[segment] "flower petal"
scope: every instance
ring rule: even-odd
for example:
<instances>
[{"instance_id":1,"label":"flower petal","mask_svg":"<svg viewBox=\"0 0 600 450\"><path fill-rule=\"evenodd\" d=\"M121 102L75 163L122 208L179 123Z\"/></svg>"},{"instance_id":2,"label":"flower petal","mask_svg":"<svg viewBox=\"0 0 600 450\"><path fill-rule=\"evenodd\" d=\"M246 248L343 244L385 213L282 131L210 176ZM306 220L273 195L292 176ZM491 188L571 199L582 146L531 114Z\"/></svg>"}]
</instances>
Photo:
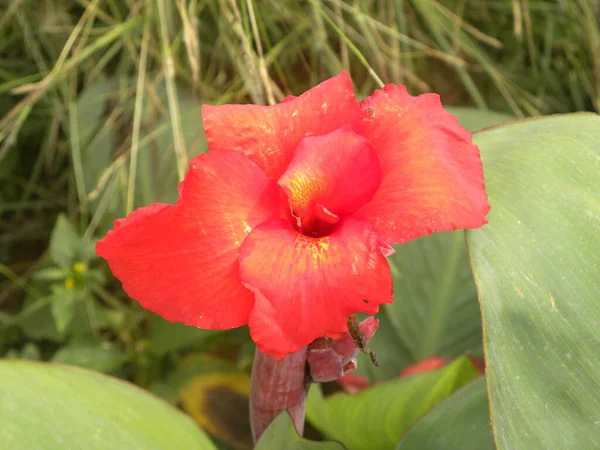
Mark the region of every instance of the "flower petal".
<instances>
[{"instance_id":1,"label":"flower petal","mask_svg":"<svg viewBox=\"0 0 600 450\"><path fill-rule=\"evenodd\" d=\"M278 179L292 158L295 148L304 137L322 135L355 121L360 117L360 110L353 89L351 80L348 73L344 72L326 81L297 97L289 97L282 103L272 106L246 105L223 105L217 106L203 105L202 110L203 122L208 144L209 150L234 150L243 152L259 165L271 179Z\"/></svg>"},{"instance_id":2,"label":"flower petal","mask_svg":"<svg viewBox=\"0 0 600 450\"><path fill-rule=\"evenodd\" d=\"M288 222L280 219L271 220L256 228L245 240L240 251L240 275L245 285L255 293L256 301L249 318L250 333L260 350L277 358L296 351L321 336L346 332L349 315L361 311L374 315L381 303L390 303L392 299L392 282L388 263L381 252L379 238L369 222L348 217L342 220L331 235L320 238L312 238L297 233Z\"/></svg>"},{"instance_id":3,"label":"flower petal","mask_svg":"<svg viewBox=\"0 0 600 450\"><path fill-rule=\"evenodd\" d=\"M340 216L349 215L373 198L381 180L381 168L377 155L367 140L348 129L343 128L322 136L305 138L300 142L288 167L277 183L287 192L291 208L295 215L301 219L303 229L314 220L318 213Z\"/></svg>"},{"instance_id":4,"label":"flower petal","mask_svg":"<svg viewBox=\"0 0 600 450\"><path fill-rule=\"evenodd\" d=\"M267 177L258 166L240 152L224 152L202 154L192 160L186 177L180 186L180 198L175 206L158 204L138 209L125 219L117 220L114 228L96 246L97 253L108 261L112 271L122 283L124 290L144 307L158 313L166 319L204 328L225 329L240 326L246 323L254 302L254 294L244 287L239 278L238 252L242 242L254 227L273 217L279 217L280 205L280 188Z\"/></svg>"},{"instance_id":5,"label":"flower petal","mask_svg":"<svg viewBox=\"0 0 600 450\"><path fill-rule=\"evenodd\" d=\"M438 369L444 366L450 362L446 358L440 357L430 357L410 366L406 367L400 372L399 376L401 377L408 376L431 371Z\"/></svg>"},{"instance_id":6,"label":"flower petal","mask_svg":"<svg viewBox=\"0 0 600 450\"><path fill-rule=\"evenodd\" d=\"M388 85L362 101L363 119L359 126L359 133L367 138L377 153L380 160L382 171L381 186L371 201L356 213L372 222L386 244L401 243L417 237L438 231L478 227L486 223L485 216L490 209L484 187L483 172L478 148L472 143L471 136L450 113L443 110L437 94L426 94L415 97L408 94L404 86Z\"/></svg>"}]
</instances>

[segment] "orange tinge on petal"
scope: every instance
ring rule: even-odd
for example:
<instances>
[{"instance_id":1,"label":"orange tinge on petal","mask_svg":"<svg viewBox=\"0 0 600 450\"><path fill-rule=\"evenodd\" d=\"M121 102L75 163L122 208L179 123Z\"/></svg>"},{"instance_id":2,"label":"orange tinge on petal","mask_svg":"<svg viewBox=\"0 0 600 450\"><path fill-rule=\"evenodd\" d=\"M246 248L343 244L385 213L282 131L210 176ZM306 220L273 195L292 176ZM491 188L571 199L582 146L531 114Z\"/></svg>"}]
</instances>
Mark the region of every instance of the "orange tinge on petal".
<instances>
[{"instance_id":1,"label":"orange tinge on petal","mask_svg":"<svg viewBox=\"0 0 600 450\"><path fill-rule=\"evenodd\" d=\"M466 228L476 228L487 223L485 217L490 208L484 188L483 171L478 148L473 144L471 134L459 124L455 117L443 109L438 94L425 94L414 97L409 94L404 86L389 85L361 101L363 112L362 121L355 127L358 134L364 136L373 147L381 163L382 175L381 185L370 202L357 211L357 215L371 221L385 244L398 244L434 232Z\"/></svg>"}]
</instances>

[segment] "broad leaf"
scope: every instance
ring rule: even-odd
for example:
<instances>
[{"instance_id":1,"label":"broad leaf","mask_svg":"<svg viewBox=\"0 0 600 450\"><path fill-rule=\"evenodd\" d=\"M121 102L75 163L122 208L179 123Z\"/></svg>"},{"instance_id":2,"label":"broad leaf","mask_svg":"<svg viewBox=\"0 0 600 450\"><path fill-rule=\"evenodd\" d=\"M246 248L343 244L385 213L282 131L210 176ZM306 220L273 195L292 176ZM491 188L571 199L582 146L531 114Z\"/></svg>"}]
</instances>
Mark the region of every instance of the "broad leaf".
<instances>
[{"instance_id":1,"label":"broad leaf","mask_svg":"<svg viewBox=\"0 0 600 450\"><path fill-rule=\"evenodd\" d=\"M432 356L440 356L452 359L467 353L480 357L482 353L481 321L477 295L467 256L463 233L457 231L426 236L395 247L397 252L388 258L394 280L394 303L383 307L380 316L380 326L370 345L374 349L382 363L379 367L374 367L364 355L359 356L358 373L377 380L388 379L396 375L405 367Z\"/></svg>"},{"instance_id":2,"label":"broad leaf","mask_svg":"<svg viewBox=\"0 0 600 450\"><path fill-rule=\"evenodd\" d=\"M472 275L468 262L464 234L460 232L438 233L397 246L397 253L389 258L394 278L395 303L386 308L389 316L401 338L417 361L433 356L453 358L469 351L481 356L481 323L479 307Z\"/></svg>"},{"instance_id":3,"label":"broad leaf","mask_svg":"<svg viewBox=\"0 0 600 450\"><path fill-rule=\"evenodd\" d=\"M300 437L297 433L294 427L291 419L288 413L283 412L274 420L261 437L254 450L272 450L276 449L297 450L344 450L343 446L335 442L316 442L307 440Z\"/></svg>"},{"instance_id":4,"label":"broad leaf","mask_svg":"<svg viewBox=\"0 0 600 450\"><path fill-rule=\"evenodd\" d=\"M150 319L149 346L151 351L159 356L191 346L220 332L217 330L210 330L200 329L196 327L187 326L181 323L169 322L163 319L156 314L152 314Z\"/></svg>"},{"instance_id":5,"label":"broad leaf","mask_svg":"<svg viewBox=\"0 0 600 450\"><path fill-rule=\"evenodd\" d=\"M600 376L600 300L600 128L600 117L588 113L530 120L490 130L477 136L476 142L481 148L491 209L486 226L467 233L474 273L482 308L492 419L499 449L585 449L600 448Z\"/></svg>"},{"instance_id":6,"label":"broad leaf","mask_svg":"<svg viewBox=\"0 0 600 450\"><path fill-rule=\"evenodd\" d=\"M76 229L66 216L62 212L57 218L50 240L49 251L50 259L56 264L64 269L73 270L73 265L82 262L86 263L97 257L95 253L95 244L97 240L89 237L82 238ZM88 270L85 265L83 270Z\"/></svg>"},{"instance_id":7,"label":"broad leaf","mask_svg":"<svg viewBox=\"0 0 600 450\"><path fill-rule=\"evenodd\" d=\"M78 232L65 215L61 213L57 219L51 237L49 247L49 255L53 262L61 267L70 269L75 260L78 249L80 245L80 238Z\"/></svg>"},{"instance_id":8,"label":"broad leaf","mask_svg":"<svg viewBox=\"0 0 600 450\"><path fill-rule=\"evenodd\" d=\"M31 340L47 340L55 342L60 342L65 338L58 330L52 314L51 296L35 300L27 299L24 307L16 317L15 323L19 326L27 337Z\"/></svg>"},{"instance_id":9,"label":"broad leaf","mask_svg":"<svg viewBox=\"0 0 600 450\"><path fill-rule=\"evenodd\" d=\"M0 449L60 449L67 448L93 450L115 449L140 450L202 449L210 450L215 448L202 431L186 416L169 405L132 385L94 372L59 365L18 361L0 361L0 415L2 422L0 429Z\"/></svg>"},{"instance_id":10,"label":"broad leaf","mask_svg":"<svg viewBox=\"0 0 600 450\"><path fill-rule=\"evenodd\" d=\"M57 329L59 333L63 334L73 319L74 313L75 292L71 289L67 289L60 285L56 284L51 286L52 291L51 300L51 311Z\"/></svg>"},{"instance_id":11,"label":"broad leaf","mask_svg":"<svg viewBox=\"0 0 600 450\"><path fill-rule=\"evenodd\" d=\"M321 395L319 388L314 386L309 393L309 400L307 414L312 425L324 433L328 438L339 440L349 449L393 449L406 430L437 403L449 395L461 386L477 377L477 373L467 358L461 358L438 370L417 375L394 379L376 385L353 396L338 393L324 399Z\"/></svg>"},{"instance_id":12,"label":"broad leaf","mask_svg":"<svg viewBox=\"0 0 600 450\"><path fill-rule=\"evenodd\" d=\"M60 348L53 356L51 360L53 362L77 366L90 369L104 373L112 373L121 367L126 360L125 354L120 350L112 345L108 342L100 342L88 341L76 342L71 342L66 346Z\"/></svg>"},{"instance_id":13,"label":"broad leaf","mask_svg":"<svg viewBox=\"0 0 600 450\"><path fill-rule=\"evenodd\" d=\"M117 78L113 77L99 80L83 89L77 100L77 117L78 133L80 144L85 148L105 122L104 116L109 110L106 103L111 94L116 94L118 90L118 82Z\"/></svg>"},{"instance_id":14,"label":"broad leaf","mask_svg":"<svg viewBox=\"0 0 600 450\"><path fill-rule=\"evenodd\" d=\"M508 114L471 107L455 106L444 106L444 108L452 114L455 115L461 124L470 131L473 132L486 128L515 120L515 117Z\"/></svg>"},{"instance_id":15,"label":"broad leaf","mask_svg":"<svg viewBox=\"0 0 600 450\"><path fill-rule=\"evenodd\" d=\"M426 415L409 430L396 448L396 450L463 450L467 449L488 450L494 450L495 446L491 429L485 377L481 377L458 390L447 399L443 401Z\"/></svg>"}]
</instances>

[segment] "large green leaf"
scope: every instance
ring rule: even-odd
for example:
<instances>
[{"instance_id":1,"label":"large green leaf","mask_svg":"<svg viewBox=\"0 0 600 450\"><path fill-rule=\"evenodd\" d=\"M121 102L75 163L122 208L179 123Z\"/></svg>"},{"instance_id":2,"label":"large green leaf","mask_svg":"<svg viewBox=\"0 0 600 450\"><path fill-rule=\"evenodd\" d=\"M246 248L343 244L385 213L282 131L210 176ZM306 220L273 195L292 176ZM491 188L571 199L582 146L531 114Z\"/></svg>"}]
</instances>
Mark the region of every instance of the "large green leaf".
<instances>
[{"instance_id":1,"label":"large green leaf","mask_svg":"<svg viewBox=\"0 0 600 450\"><path fill-rule=\"evenodd\" d=\"M447 399L443 401L425 416L409 430L395 450L468 450L472 449L483 450L494 450L495 446L491 429L485 377L480 377L457 391Z\"/></svg>"},{"instance_id":2,"label":"large green leaf","mask_svg":"<svg viewBox=\"0 0 600 450\"><path fill-rule=\"evenodd\" d=\"M359 373L378 380L388 379L398 374L402 368L431 356L441 356L452 359L466 353L482 356L481 320L476 291L468 261L463 232L448 232L426 236L395 247L397 253L388 258L394 280L394 303L383 307L380 326L371 344L382 364L376 368L363 356L359 356Z\"/></svg>"},{"instance_id":3,"label":"large green leaf","mask_svg":"<svg viewBox=\"0 0 600 450\"><path fill-rule=\"evenodd\" d=\"M197 343L220 332L219 330L207 330L185 325L181 323L169 322L156 314L152 314L150 318L150 329L148 339L149 346L151 351L159 356L185 348Z\"/></svg>"},{"instance_id":4,"label":"large green leaf","mask_svg":"<svg viewBox=\"0 0 600 450\"><path fill-rule=\"evenodd\" d=\"M167 404L133 385L89 371L60 365L17 361L0 361L0 418L0 448L19 450L38 449L42 450L69 449L103 450L107 449L148 450L195 449L210 450L216 448L192 420Z\"/></svg>"},{"instance_id":5,"label":"large green leaf","mask_svg":"<svg viewBox=\"0 0 600 450\"><path fill-rule=\"evenodd\" d=\"M270 424L261 437L254 450L272 450L276 449L295 450L344 450L343 446L335 442L316 442L307 440L300 437L294 427L291 419L288 413L283 412Z\"/></svg>"},{"instance_id":6,"label":"large green leaf","mask_svg":"<svg viewBox=\"0 0 600 450\"><path fill-rule=\"evenodd\" d=\"M119 349L107 342L88 340L74 341L62 347L55 353L51 359L52 362L77 366L90 369L104 373L112 373L121 367L126 362L126 355Z\"/></svg>"},{"instance_id":7,"label":"large green leaf","mask_svg":"<svg viewBox=\"0 0 600 450\"><path fill-rule=\"evenodd\" d=\"M452 114L455 115L461 124L470 131L473 132L489 127L515 120L515 117L508 114L471 107L455 106L444 106L444 108Z\"/></svg>"},{"instance_id":8,"label":"large green leaf","mask_svg":"<svg viewBox=\"0 0 600 450\"><path fill-rule=\"evenodd\" d=\"M477 377L477 373L467 358L461 358L438 370L417 375L390 380L376 385L353 396L341 393L323 399L318 388L313 387L309 393L307 416L313 426L323 432L327 437L340 441L349 449L376 449L380 450L393 449L406 430L437 403L449 395L461 386Z\"/></svg>"},{"instance_id":9,"label":"large green leaf","mask_svg":"<svg viewBox=\"0 0 600 450\"><path fill-rule=\"evenodd\" d=\"M481 355L481 323L479 307L472 275L468 262L463 232L451 233L439 233L409 242L397 247L397 253L389 258L394 278L394 290L396 301L387 308L390 317L403 341L417 361L432 356L456 357L468 351Z\"/></svg>"},{"instance_id":10,"label":"large green leaf","mask_svg":"<svg viewBox=\"0 0 600 450\"><path fill-rule=\"evenodd\" d=\"M481 148L491 209L488 225L467 233L471 258L483 314L487 368L493 425L499 449L585 449L600 448L600 332L600 117L592 114L574 114L526 121L484 132L475 138Z\"/></svg>"}]
</instances>

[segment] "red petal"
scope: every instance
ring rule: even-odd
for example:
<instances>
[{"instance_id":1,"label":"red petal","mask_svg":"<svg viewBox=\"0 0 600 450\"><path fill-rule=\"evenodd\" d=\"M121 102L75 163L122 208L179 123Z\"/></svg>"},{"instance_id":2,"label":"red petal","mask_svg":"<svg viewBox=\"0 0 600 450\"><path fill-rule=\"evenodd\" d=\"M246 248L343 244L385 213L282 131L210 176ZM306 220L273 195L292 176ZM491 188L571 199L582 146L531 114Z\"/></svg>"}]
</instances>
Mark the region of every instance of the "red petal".
<instances>
[{"instance_id":1,"label":"red petal","mask_svg":"<svg viewBox=\"0 0 600 450\"><path fill-rule=\"evenodd\" d=\"M468 356L472 364L478 372L479 374L484 375L486 370L485 358L477 358L472 356Z\"/></svg>"},{"instance_id":2,"label":"red petal","mask_svg":"<svg viewBox=\"0 0 600 450\"><path fill-rule=\"evenodd\" d=\"M249 316L250 333L260 350L277 358L296 351L316 339L329 333L347 332L347 321L350 314L361 311L373 314L377 312L379 304L391 302L392 284L388 263L381 252L379 239L369 222L345 217L331 235L320 238L312 238L297 233L288 222L278 219L269 221L256 228L243 243L240 253L240 275L246 286L256 293L256 303Z\"/></svg>"},{"instance_id":3,"label":"red petal","mask_svg":"<svg viewBox=\"0 0 600 450\"><path fill-rule=\"evenodd\" d=\"M444 366L450 362L446 359L441 357L430 357L415 364L407 367L402 370L400 374L401 377L406 376L432 371L440 368Z\"/></svg>"},{"instance_id":4,"label":"red petal","mask_svg":"<svg viewBox=\"0 0 600 450\"><path fill-rule=\"evenodd\" d=\"M343 128L323 136L304 138L297 147L292 160L278 182L288 194L290 205L295 215L301 218L303 227L315 215L315 209L339 216L351 214L372 199L381 181L381 169L377 155L367 140L348 129Z\"/></svg>"},{"instance_id":5,"label":"red petal","mask_svg":"<svg viewBox=\"0 0 600 450\"><path fill-rule=\"evenodd\" d=\"M324 82L295 98L287 97L283 103L272 106L246 105L227 105L215 106L203 105L202 112L204 128L210 150L235 150L243 152L259 165L275 181L283 172L292 158L294 150L304 137L323 135L343 126L356 121L361 114L353 89L351 79L347 73L343 73Z\"/></svg>"},{"instance_id":6,"label":"red petal","mask_svg":"<svg viewBox=\"0 0 600 450\"><path fill-rule=\"evenodd\" d=\"M268 179L259 167L242 154L232 151L203 154L193 159L185 179L180 186L180 198L175 206L158 204L136 210L127 219L116 220L114 228L96 246L97 253L106 259L116 277L121 280L124 290L144 307L161 315L166 319L204 328L225 329L240 326L246 323L254 302L254 295L243 286L239 278L238 252L242 242L252 229L268 219L279 216L280 200L280 188Z\"/></svg>"},{"instance_id":7,"label":"red petal","mask_svg":"<svg viewBox=\"0 0 600 450\"><path fill-rule=\"evenodd\" d=\"M437 94L426 94L415 97L408 94L405 87L389 85L362 101L363 119L359 126L361 134L369 140L379 157L382 170L381 186L372 200L355 214L370 219L386 244L399 243L437 231L479 227L486 223L485 215L490 210L484 188L482 165L478 148L472 144L471 136L450 113L443 110Z\"/></svg>"},{"instance_id":8,"label":"red petal","mask_svg":"<svg viewBox=\"0 0 600 450\"><path fill-rule=\"evenodd\" d=\"M341 388L347 393L352 395L357 393L369 387L372 384L368 378L352 373L347 373L337 379L337 381Z\"/></svg>"}]
</instances>

